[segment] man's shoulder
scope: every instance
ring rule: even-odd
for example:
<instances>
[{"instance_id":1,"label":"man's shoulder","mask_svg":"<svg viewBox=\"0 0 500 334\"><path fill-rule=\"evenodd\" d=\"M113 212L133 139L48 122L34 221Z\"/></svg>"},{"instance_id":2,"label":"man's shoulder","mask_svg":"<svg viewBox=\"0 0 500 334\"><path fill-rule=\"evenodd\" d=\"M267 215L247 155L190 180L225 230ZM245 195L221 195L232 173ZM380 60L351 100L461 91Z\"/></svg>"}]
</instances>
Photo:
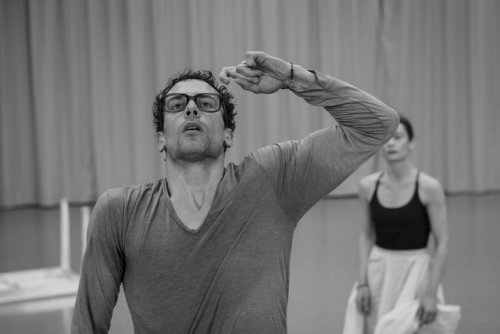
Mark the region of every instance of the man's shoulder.
<instances>
[{"instance_id":1,"label":"man's shoulder","mask_svg":"<svg viewBox=\"0 0 500 334\"><path fill-rule=\"evenodd\" d=\"M122 202L137 197L146 192L157 191L162 188L163 180L159 179L154 181L141 184L130 185L111 188L105 191L100 197L97 201L106 201L110 203Z\"/></svg>"},{"instance_id":2,"label":"man's shoulder","mask_svg":"<svg viewBox=\"0 0 500 334\"><path fill-rule=\"evenodd\" d=\"M233 186L240 183L244 180L254 180L260 174L265 174L262 166L251 152L238 163L230 162L226 165L224 174L223 179L227 185L231 184Z\"/></svg>"},{"instance_id":3,"label":"man's shoulder","mask_svg":"<svg viewBox=\"0 0 500 334\"><path fill-rule=\"evenodd\" d=\"M298 140L291 140L275 143L261 147L250 153L245 160L249 159L255 161L260 165L267 169L266 167L277 167L275 166L289 163L293 156L297 153L300 143L304 141L304 138Z\"/></svg>"}]
</instances>

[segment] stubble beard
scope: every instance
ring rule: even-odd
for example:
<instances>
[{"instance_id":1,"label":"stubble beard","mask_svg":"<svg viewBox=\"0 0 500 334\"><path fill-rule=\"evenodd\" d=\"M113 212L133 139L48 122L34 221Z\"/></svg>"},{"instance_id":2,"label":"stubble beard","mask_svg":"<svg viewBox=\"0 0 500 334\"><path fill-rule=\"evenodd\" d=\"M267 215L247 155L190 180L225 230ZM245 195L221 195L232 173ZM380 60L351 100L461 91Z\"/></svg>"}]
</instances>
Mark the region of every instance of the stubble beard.
<instances>
[{"instance_id":1,"label":"stubble beard","mask_svg":"<svg viewBox=\"0 0 500 334\"><path fill-rule=\"evenodd\" d=\"M180 138L177 142L177 149L175 153L175 159L190 162L197 162L202 161L208 159L214 159L218 158L223 150L222 148L218 149L215 146L210 140L189 140L184 138Z\"/></svg>"}]
</instances>

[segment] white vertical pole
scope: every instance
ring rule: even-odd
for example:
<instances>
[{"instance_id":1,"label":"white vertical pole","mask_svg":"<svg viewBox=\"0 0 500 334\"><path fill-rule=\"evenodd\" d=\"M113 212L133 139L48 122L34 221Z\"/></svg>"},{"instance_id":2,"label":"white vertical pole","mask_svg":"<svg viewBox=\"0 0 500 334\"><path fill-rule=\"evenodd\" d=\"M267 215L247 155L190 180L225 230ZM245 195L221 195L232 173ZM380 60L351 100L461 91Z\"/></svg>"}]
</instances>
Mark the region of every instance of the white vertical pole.
<instances>
[{"instance_id":1,"label":"white vertical pole","mask_svg":"<svg viewBox=\"0 0 500 334\"><path fill-rule=\"evenodd\" d=\"M83 206L81 209L81 248L82 246L81 254L82 258L85 253L87 238L86 240L88 226L90 219L90 207L88 206Z\"/></svg>"},{"instance_id":2,"label":"white vertical pole","mask_svg":"<svg viewBox=\"0 0 500 334\"><path fill-rule=\"evenodd\" d=\"M60 254L60 267L64 270L70 270L70 232L69 219L70 221L69 214L69 204L67 198L62 198L60 202L60 243L61 247Z\"/></svg>"}]
</instances>

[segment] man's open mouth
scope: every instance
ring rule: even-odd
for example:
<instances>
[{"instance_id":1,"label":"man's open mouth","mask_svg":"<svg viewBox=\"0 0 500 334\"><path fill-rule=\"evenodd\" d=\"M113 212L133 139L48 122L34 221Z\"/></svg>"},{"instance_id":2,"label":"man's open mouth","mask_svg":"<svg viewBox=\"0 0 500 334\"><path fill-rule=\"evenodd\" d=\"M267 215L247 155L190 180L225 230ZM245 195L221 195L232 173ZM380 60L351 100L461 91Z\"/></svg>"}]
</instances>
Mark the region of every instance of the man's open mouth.
<instances>
[{"instance_id":1,"label":"man's open mouth","mask_svg":"<svg viewBox=\"0 0 500 334\"><path fill-rule=\"evenodd\" d=\"M189 122L186 124L185 125L183 129L183 132L194 131L201 131L202 129L200 125L198 123L194 122Z\"/></svg>"}]
</instances>

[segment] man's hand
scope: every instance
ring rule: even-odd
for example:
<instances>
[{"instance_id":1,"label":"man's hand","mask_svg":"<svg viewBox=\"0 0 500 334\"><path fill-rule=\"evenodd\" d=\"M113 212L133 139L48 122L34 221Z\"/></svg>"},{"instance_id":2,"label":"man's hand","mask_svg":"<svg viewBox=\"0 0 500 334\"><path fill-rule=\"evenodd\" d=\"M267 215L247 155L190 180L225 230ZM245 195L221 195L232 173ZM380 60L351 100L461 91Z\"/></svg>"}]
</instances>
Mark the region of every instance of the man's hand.
<instances>
[{"instance_id":1,"label":"man's hand","mask_svg":"<svg viewBox=\"0 0 500 334\"><path fill-rule=\"evenodd\" d=\"M423 296L420 301L420 306L417 312L417 317L419 321L420 325L432 323L436 319L437 313L437 298L432 296Z\"/></svg>"},{"instance_id":2,"label":"man's hand","mask_svg":"<svg viewBox=\"0 0 500 334\"><path fill-rule=\"evenodd\" d=\"M264 52L258 51L248 51L244 60L238 65L223 68L220 74L220 79L224 84L228 84L231 78L244 89L257 94L271 94L282 88L290 78L291 74L291 64L279 58L271 56Z\"/></svg>"},{"instance_id":3,"label":"man's hand","mask_svg":"<svg viewBox=\"0 0 500 334\"><path fill-rule=\"evenodd\" d=\"M358 309L362 314L367 315L370 313L371 307L371 296L369 288L366 284L362 286L357 288L356 303Z\"/></svg>"}]
</instances>

